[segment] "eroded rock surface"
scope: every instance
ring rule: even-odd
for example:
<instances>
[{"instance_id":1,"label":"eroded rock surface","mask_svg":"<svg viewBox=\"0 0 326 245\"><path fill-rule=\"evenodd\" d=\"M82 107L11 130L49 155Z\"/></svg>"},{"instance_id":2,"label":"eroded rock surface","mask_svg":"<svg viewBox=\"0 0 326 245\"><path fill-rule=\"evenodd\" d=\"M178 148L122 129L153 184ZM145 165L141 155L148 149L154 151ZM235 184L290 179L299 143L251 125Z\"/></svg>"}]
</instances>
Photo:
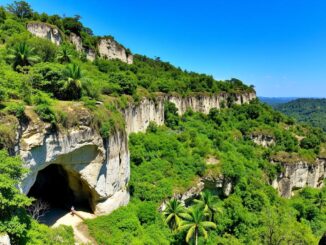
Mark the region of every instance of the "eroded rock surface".
<instances>
[{"instance_id":1,"label":"eroded rock surface","mask_svg":"<svg viewBox=\"0 0 326 245\"><path fill-rule=\"evenodd\" d=\"M46 23L40 22L33 22L27 24L27 30L34 35L41 38L47 39L53 43L57 45L60 45L62 42L62 37L60 33L59 29Z\"/></svg>"},{"instance_id":2,"label":"eroded rock surface","mask_svg":"<svg viewBox=\"0 0 326 245\"><path fill-rule=\"evenodd\" d=\"M133 62L133 55L126 49L112 38L102 38L101 40L100 38L98 45L98 49L99 53L102 58L113 59L118 59L128 64L132 64Z\"/></svg>"},{"instance_id":3,"label":"eroded rock surface","mask_svg":"<svg viewBox=\"0 0 326 245\"><path fill-rule=\"evenodd\" d=\"M318 158L314 164L301 161L296 163L280 163L283 167L284 171L279 175L277 179L273 180L272 186L278 190L281 196L288 198L292 196L294 190L302 188L307 186L317 188L323 187L323 181L325 177L326 169L326 159L320 159Z\"/></svg>"},{"instance_id":4,"label":"eroded rock surface","mask_svg":"<svg viewBox=\"0 0 326 245\"><path fill-rule=\"evenodd\" d=\"M8 235L9 234L0 234L0 245L9 245L11 244L10 239Z\"/></svg>"}]
</instances>

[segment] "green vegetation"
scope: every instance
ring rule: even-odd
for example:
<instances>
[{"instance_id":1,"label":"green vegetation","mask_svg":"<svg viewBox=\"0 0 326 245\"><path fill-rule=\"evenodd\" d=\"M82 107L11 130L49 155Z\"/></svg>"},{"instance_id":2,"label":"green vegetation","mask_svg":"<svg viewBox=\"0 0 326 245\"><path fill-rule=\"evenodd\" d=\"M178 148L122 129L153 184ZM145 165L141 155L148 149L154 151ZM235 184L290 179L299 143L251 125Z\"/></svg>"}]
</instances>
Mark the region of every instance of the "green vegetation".
<instances>
[{"instance_id":1,"label":"green vegetation","mask_svg":"<svg viewBox=\"0 0 326 245\"><path fill-rule=\"evenodd\" d=\"M130 65L117 60L96 59L93 63L84 59L84 55L77 52L66 35L61 46L54 45L49 41L32 36L25 28L27 23L43 22L57 27L62 35L76 34L81 36L84 47L96 50L97 37L80 22L80 16L62 18L57 15L40 14L33 11L25 1L17 1L5 8L0 9L0 149L0 233L7 232L15 244L73 244L72 228L64 227L52 229L37 223L25 210L33 201L21 194L16 187L26 172L18 158L9 156L7 152L12 153L19 122L41 119L40 124L48 123L58 130L78 126L81 118L89 117L91 126L98 130L104 139L117 129L124 129L124 121L121 111L130 103L137 103L145 96L154 100L159 93L177 94L181 96L196 94L208 95L222 93L228 96L221 110L213 109L206 115L189 111L180 117L174 104L166 102L165 107L165 126L158 126L151 122L146 133L132 134L129 140L131 156L131 177L129 188L132 198L130 203L109 215L86 221L91 234L99 244L182 244L187 243L206 244L314 244L326 230L325 198L326 189L316 190L308 188L298 191L292 200L280 198L270 184L282 170L282 163L289 163L301 160L314 164L316 157L325 155L326 138L321 130L297 124L290 118L257 101L241 106L233 105L237 94L253 92L253 88L245 85L239 80L215 81L212 76L185 71L159 59L152 59L139 55L134 55L134 63ZM215 180L222 177L225 183L230 183L230 192L207 185L202 193L186 201L185 206L175 198L194 186L201 180ZM253 144L251 138L258 135L267 135L275 139L275 144L268 148ZM167 207L163 212L157 211L164 201Z\"/></svg>"},{"instance_id":2,"label":"green vegetation","mask_svg":"<svg viewBox=\"0 0 326 245\"><path fill-rule=\"evenodd\" d=\"M321 127L326 133L326 99L299 99L283 104L278 105L274 108L290 116L295 118L299 122L305 123L317 127Z\"/></svg>"},{"instance_id":3,"label":"green vegetation","mask_svg":"<svg viewBox=\"0 0 326 245\"><path fill-rule=\"evenodd\" d=\"M131 179L129 186L132 199L128 206L117 210L110 215L87 221L91 233L100 244L183 244L187 242L195 245L197 236L198 244L315 244L326 230L325 199L326 188L319 190L308 188L298 191L292 199L288 200L280 197L270 184L282 170L282 162L287 162L287 157L281 154L296 155L296 161L305 160L309 162L309 156L315 161L317 149L324 148L318 144L325 144L325 136L320 130L294 124L289 118L254 100L250 105L235 106L219 111L214 109L207 115L189 111L181 117L176 116L177 112L172 104L166 106L166 113L169 125L160 127L152 123L146 133L131 134L129 143L131 154ZM184 207L175 197L194 186L200 178L209 180L218 178L222 173L224 179L232 183L231 192L229 196L223 189L207 185L201 195L187 200ZM275 145L268 148L255 145L250 136L254 132L267 133L275 136ZM156 220L150 224L152 229L148 230L148 225L139 215L139 209L148 206L149 217ZM298 139L313 137L319 139L308 146ZM147 240L154 231L158 233L159 241ZM126 227L125 222L131 221L138 227ZM207 158L216 158L215 164L207 164ZM158 210L164 201L166 208L161 214ZM269 160L277 158L279 163L272 164ZM132 233L131 237L125 235Z\"/></svg>"}]
</instances>

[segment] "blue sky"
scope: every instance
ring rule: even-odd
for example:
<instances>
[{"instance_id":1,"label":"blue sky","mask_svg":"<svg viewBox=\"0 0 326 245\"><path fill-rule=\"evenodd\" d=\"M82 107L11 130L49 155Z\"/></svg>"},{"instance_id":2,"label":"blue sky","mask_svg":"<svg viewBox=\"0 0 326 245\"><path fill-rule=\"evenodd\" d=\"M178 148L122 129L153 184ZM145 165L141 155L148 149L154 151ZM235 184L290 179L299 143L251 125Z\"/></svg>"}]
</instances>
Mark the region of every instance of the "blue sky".
<instances>
[{"instance_id":1,"label":"blue sky","mask_svg":"<svg viewBox=\"0 0 326 245\"><path fill-rule=\"evenodd\" d=\"M69 15L80 14L83 23L94 30L95 34L102 35L111 34L119 41L134 52L152 57L156 56L175 65L185 69L213 75L217 79L239 78L246 83L255 85L258 95L267 96L326 97L326 1L318 0L245 0L203 0L199 1L189 0L117 0L113 1L105 0L56 0L50 1L30 0L29 2L36 11ZM0 4L6 4L12 1L0 0Z\"/></svg>"}]
</instances>

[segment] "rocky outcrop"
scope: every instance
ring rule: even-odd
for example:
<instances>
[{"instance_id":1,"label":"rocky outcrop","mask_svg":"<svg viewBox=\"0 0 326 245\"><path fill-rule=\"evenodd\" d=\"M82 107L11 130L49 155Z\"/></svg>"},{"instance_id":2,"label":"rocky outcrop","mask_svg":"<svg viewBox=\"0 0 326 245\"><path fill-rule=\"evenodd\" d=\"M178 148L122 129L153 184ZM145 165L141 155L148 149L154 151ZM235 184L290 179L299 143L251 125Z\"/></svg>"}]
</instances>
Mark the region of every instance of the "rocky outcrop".
<instances>
[{"instance_id":1,"label":"rocky outcrop","mask_svg":"<svg viewBox=\"0 0 326 245\"><path fill-rule=\"evenodd\" d=\"M260 134L251 134L250 137L253 142L258 145L265 147L269 147L275 145L275 138L273 136Z\"/></svg>"},{"instance_id":2,"label":"rocky outcrop","mask_svg":"<svg viewBox=\"0 0 326 245\"><path fill-rule=\"evenodd\" d=\"M302 161L295 163L281 163L284 170L278 177L278 178L274 180L272 184L274 188L278 190L281 196L288 198L292 196L294 190L302 188L307 186L311 187L318 188L323 186L323 181L326 176L326 159L320 159L318 158L315 163L309 163Z\"/></svg>"},{"instance_id":3,"label":"rocky outcrop","mask_svg":"<svg viewBox=\"0 0 326 245\"><path fill-rule=\"evenodd\" d=\"M145 132L150 122L154 122L158 125L164 125L164 103L165 97L159 97L154 101L147 98L143 99L138 105L129 105L123 112L125 118L126 126L126 130L127 134L135 132Z\"/></svg>"},{"instance_id":4,"label":"rocky outcrop","mask_svg":"<svg viewBox=\"0 0 326 245\"><path fill-rule=\"evenodd\" d=\"M60 45L62 42L62 37L58 28L55 27L46 23L40 22L32 22L27 24L27 30L34 35L41 38L47 39L53 43L57 45Z\"/></svg>"},{"instance_id":5,"label":"rocky outcrop","mask_svg":"<svg viewBox=\"0 0 326 245\"><path fill-rule=\"evenodd\" d=\"M28 193L35 181L39 171L52 164L57 164L62 166L66 171L68 175L70 188L78 195L83 190L89 191L89 203L94 212L98 214L110 212L119 205L127 204L129 200L129 195L126 188L130 175L129 154L126 133L118 131L114 133L107 139L103 141L102 137L94 130L90 127L88 122L75 128L62 132L52 130L50 125L31 119L29 123L25 129L19 141L19 153L26 165L30 170L29 174L23 181L21 188L24 193ZM114 202L116 205L106 205Z\"/></svg>"},{"instance_id":6,"label":"rocky outcrop","mask_svg":"<svg viewBox=\"0 0 326 245\"><path fill-rule=\"evenodd\" d=\"M77 35L74 33L70 33L69 39L73 45L75 45L76 50L79 52L83 52L84 50L81 37Z\"/></svg>"},{"instance_id":7,"label":"rocky outcrop","mask_svg":"<svg viewBox=\"0 0 326 245\"><path fill-rule=\"evenodd\" d=\"M144 132L151 121L155 122L158 125L164 125L164 102L169 101L175 104L175 105L178 110L178 114L181 115L185 113L188 109L192 109L195 112L201 112L207 115L211 109L215 108L219 109L226 103L228 95L226 94L218 94L216 95L200 95L184 97L178 96L169 96L165 95L157 96L154 101L147 98L143 99L138 105L131 105L126 108L123 112L125 117L126 125L126 130L128 134L132 132ZM255 93L248 93L246 94L238 95L235 103L239 104L248 103L253 99L257 98L256 97Z\"/></svg>"},{"instance_id":8,"label":"rocky outcrop","mask_svg":"<svg viewBox=\"0 0 326 245\"><path fill-rule=\"evenodd\" d=\"M10 239L8 235L9 234L0 234L0 245L8 245L12 244L10 243Z\"/></svg>"},{"instance_id":9,"label":"rocky outcrop","mask_svg":"<svg viewBox=\"0 0 326 245\"><path fill-rule=\"evenodd\" d=\"M99 53L102 58L111 59L118 59L128 64L132 64L133 62L133 55L126 49L112 38L101 38L99 41L98 45L98 49Z\"/></svg>"},{"instance_id":10,"label":"rocky outcrop","mask_svg":"<svg viewBox=\"0 0 326 245\"><path fill-rule=\"evenodd\" d=\"M82 41L81 37L77 35L74 33L70 33L69 39L75 46L75 47L78 52L84 52L86 55L87 60L94 61L96 57L96 53L93 49L87 48L84 47Z\"/></svg>"}]
</instances>

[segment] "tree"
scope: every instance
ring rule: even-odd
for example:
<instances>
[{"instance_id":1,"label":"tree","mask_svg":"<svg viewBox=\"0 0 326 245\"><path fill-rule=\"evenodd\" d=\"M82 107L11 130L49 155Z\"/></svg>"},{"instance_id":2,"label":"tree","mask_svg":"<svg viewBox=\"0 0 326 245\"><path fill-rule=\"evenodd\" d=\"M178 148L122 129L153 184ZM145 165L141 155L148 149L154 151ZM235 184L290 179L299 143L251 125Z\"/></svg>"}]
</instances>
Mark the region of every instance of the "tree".
<instances>
[{"instance_id":1,"label":"tree","mask_svg":"<svg viewBox=\"0 0 326 245\"><path fill-rule=\"evenodd\" d=\"M203 235L206 240L208 236L208 234L207 230L211 228L212 229L216 229L216 224L210 221L204 221L205 214L203 210L198 207L194 207L189 210L189 212L184 216L185 220L181 222L179 229L180 231L187 230L186 241L187 242L191 241L189 240L194 237L196 245L198 244L198 237L199 235Z\"/></svg>"},{"instance_id":2,"label":"tree","mask_svg":"<svg viewBox=\"0 0 326 245\"><path fill-rule=\"evenodd\" d=\"M0 233L6 232L10 235L13 240L18 240L22 238L26 235L26 231L28 227L29 221L26 213L25 208L31 204L31 200L26 196L21 193L16 186L18 185L26 171L22 166L21 160L17 157L10 157L6 151L2 150L0 152L0 221Z\"/></svg>"},{"instance_id":3,"label":"tree","mask_svg":"<svg viewBox=\"0 0 326 245\"><path fill-rule=\"evenodd\" d=\"M83 26L79 20L79 18L75 18L67 17L62 20L63 24L63 26L67 34L69 34L71 32L75 33L75 34L79 35L83 28Z\"/></svg>"},{"instance_id":4,"label":"tree","mask_svg":"<svg viewBox=\"0 0 326 245\"><path fill-rule=\"evenodd\" d=\"M21 19L25 18L29 18L32 17L33 13L33 11L28 3L24 1L14 1L14 3L8 5L7 8L8 11L14 14Z\"/></svg>"},{"instance_id":5,"label":"tree","mask_svg":"<svg viewBox=\"0 0 326 245\"><path fill-rule=\"evenodd\" d=\"M67 99L78 99L81 97L81 93L82 85L81 80L80 80L82 76L81 70L79 65L75 64L69 64L66 69L65 72L66 80L63 87L64 91L64 93L63 97Z\"/></svg>"},{"instance_id":6,"label":"tree","mask_svg":"<svg viewBox=\"0 0 326 245\"><path fill-rule=\"evenodd\" d=\"M35 56L35 52L34 48L31 48L26 42L22 42L18 44L13 48L9 49L9 53L7 57L7 58L13 62L13 66L15 70L17 70L17 66L28 66L33 64L40 60L39 59L39 58L36 54Z\"/></svg>"},{"instance_id":7,"label":"tree","mask_svg":"<svg viewBox=\"0 0 326 245\"><path fill-rule=\"evenodd\" d=\"M50 207L50 205L46 202L42 200L38 199L33 201L32 205L30 205L27 209L28 213L30 214L32 218L38 221L40 221L40 218L44 216L49 209Z\"/></svg>"},{"instance_id":8,"label":"tree","mask_svg":"<svg viewBox=\"0 0 326 245\"><path fill-rule=\"evenodd\" d=\"M214 216L218 210L216 206L217 202L217 198L207 191L203 192L202 192L199 200L195 199L194 202L197 203L200 208L204 210L205 214L206 214L209 216L209 220L212 221L214 221Z\"/></svg>"},{"instance_id":9,"label":"tree","mask_svg":"<svg viewBox=\"0 0 326 245\"><path fill-rule=\"evenodd\" d=\"M0 7L0 24L4 23L4 22L6 19L6 13L4 8L2 7Z\"/></svg>"},{"instance_id":10,"label":"tree","mask_svg":"<svg viewBox=\"0 0 326 245\"><path fill-rule=\"evenodd\" d=\"M70 63L73 57L72 53L68 46L64 45L59 49L57 56L57 60L61 63Z\"/></svg>"},{"instance_id":11,"label":"tree","mask_svg":"<svg viewBox=\"0 0 326 245\"><path fill-rule=\"evenodd\" d=\"M185 209L181 202L179 200L172 198L174 199L169 200L166 205L166 209L164 211L165 221L174 232L178 227L180 224L185 213Z\"/></svg>"}]
</instances>

